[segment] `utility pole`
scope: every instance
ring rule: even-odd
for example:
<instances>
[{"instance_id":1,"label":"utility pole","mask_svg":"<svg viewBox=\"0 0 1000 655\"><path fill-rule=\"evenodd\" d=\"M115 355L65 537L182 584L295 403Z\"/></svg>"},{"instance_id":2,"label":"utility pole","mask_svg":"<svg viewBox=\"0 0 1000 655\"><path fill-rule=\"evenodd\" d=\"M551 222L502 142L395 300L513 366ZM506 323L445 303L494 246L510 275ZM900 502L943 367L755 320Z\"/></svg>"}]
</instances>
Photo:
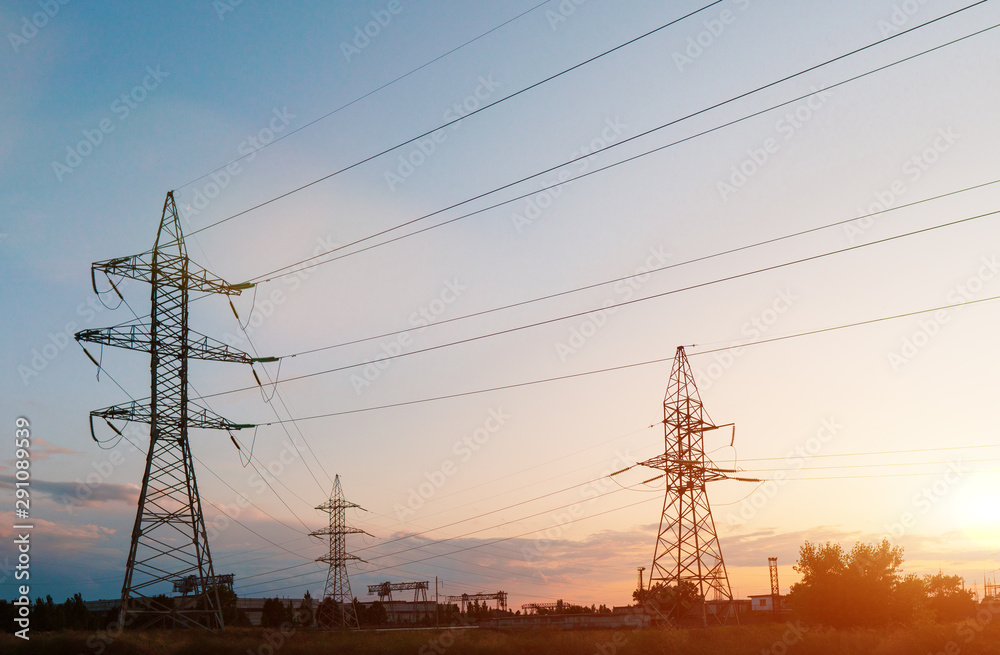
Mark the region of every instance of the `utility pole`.
<instances>
[{"instance_id":1,"label":"utility pole","mask_svg":"<svg viewBox=\"0 0 1000 655\"><path fill-rule=\"evenodd\" d=\"M135 401L90 412L91 437L95 417L102 419L118 434L122 434L111 420L149 423L149 445L122 590L118 627L197 627L213 630L224 628L218 592L221 577L214 573L188 438L189 428L236 430L253 426L235 424L188 400L188 360L192 358L251 364L250 356L197 332L193 339L188 324L190 291L236 296L251 285L231 285L189 261L172 190L167 193L154 247L144 253L93 263L92 284L97 294L96 272L103 273L121 298L112 278L129 278L151 284L151 309L148 322L85 330L75 334L75 340L142 351L150 353L151 391L148 405ZM177 598L163 598L166 583L178 584L183 580L183 587L194 593Z\"/></svg>"},{"instance_id":2,"label":"utility pole","mask_svg":"<svg viewBox=\"0 0 1000 655\"><path fill-rule=\"evenodd\" d=\"M353 601L353 597L346 565L347 561L364 561L359 558L346 552L345 534L368 534L364 530L346 526L346 508L361 508L358 504L345 501L338 473L335 477L330 499L316 508L327 513L329 517L328 527L312 532L310 536L318 537L329 536L329 552L315 560L330 564L322 601L330 599L341 609L335 615L339 620L338 628L359 629L359 624ZM329 617L322 617L325 621L329 621ZM328 623L325 627L333 627Z\"/></svg>"},{"instance_id":3,"label":"utility pole","mask_svg":"<svg viewBox=\"0 0 1000 655\"><path fill-rule=\"evenodd\" d=\"M705 432L732 425L714 425L704 410L684 348L677 348L664 400L665 453L640 463L645 466L662 470L665 481L665 496L648 586L651 590L658 581L673 592L660 614L673 624L680 624L683 619L696 618L704 626L708 626L709 614L706 601L711 591L724 602L713 607L712 619L724 625L731 617L740 622L733 608L731 589L706 490L706 483L719 480L759 481L730 475L735 470L718 468L706 457L703 441Z\"/></svg>"}]
</instances>

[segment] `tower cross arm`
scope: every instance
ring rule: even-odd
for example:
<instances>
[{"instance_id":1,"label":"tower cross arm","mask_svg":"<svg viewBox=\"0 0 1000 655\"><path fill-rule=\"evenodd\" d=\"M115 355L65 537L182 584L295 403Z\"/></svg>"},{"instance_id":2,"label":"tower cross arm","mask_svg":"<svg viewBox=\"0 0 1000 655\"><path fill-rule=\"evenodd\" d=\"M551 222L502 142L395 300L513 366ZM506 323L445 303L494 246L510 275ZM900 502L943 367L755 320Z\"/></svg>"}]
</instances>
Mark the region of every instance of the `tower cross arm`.
<instances>
[{"instance_id":1,"label":"tower cross arm","mask_svg":"<svg viewBox=\"0 0 1000 655\"><path fill-rule=\"evenodd\" d=\"M112 406L90 412L91 418L99 418L148 423L152 423L153 419L150 405L134 401ZM246 424L237 424L193 403L191 403L185 423L186 427L191 428L238 430L254 426ZM173 416L161 412L156 419L160 428L173 427L180 422Z\"/></svg>"},{"instance_id":2,"label":"tower cross arm","mask_svg":"<svg viewBox=\"0 0 1000 655\"><path fill-rule=\"evenodd\" d=\"M342 534L365 534L369 536L374 536L362 529L345 526L346 527L328 527L330 526L321 528L310 533L309 536L316 537L328 536Z\"/></svg>"},{"instance_id":3,"label":"tower cross arm","mask_svg":"<svg viewBox=\"0 0 1000 655\"><path fill-rule=\"evenodd\" d=\"M98 272L104 273L108 278L117 277L132 279L145 282L150 282L152 277L152 252L148 251L136 255L114 258L93 263L91 272L93 289L97 294L96 276Z\"/></svg>"},{"instance_id":4,"label":"tower cross arm","mask_svg":"<svg viewBox=\"0 0 1000 655\"><path fill-rule=\"evenodd\" d=\"M231 284L187 259L186 255L175 255L169 256L164 253L158 253L158 283L163 286L181 287L186 286L189 290L230 295L240 295L242 291L252 287L251 283ZM154 268L153 261L153 251L147 251L140 254L95 262L92 265L92 286L97 294L96 274L100 272L109 277L122 277L147 282L152 282ZM174 266L169 265L173 259L178 260Z\"/></svg>"},{"instance_id":5,"label":"tower cross arm","mask_svg":"<svg viewBox=\"0 0 1000 655\"><path fill-rule=\"evenodd\" d=\"M253 360L249 354L231 347L227 344L189 329L189 337L186 343L182 345L160 342L158 351L162 354L208 360L250 364ZM152 352L153 342L150 326L146 324L138 324L88 329L75 333L74 338L78 341L87 342L145 352Z\"/></svg>"},{"instance_id":6,"label":"tower cross arm","mask_svg":"<svg viewBox=\"0 0 1000 655\"><path fill-rule=\"evenodd\" d=\"M366 511L363 507L355 503L347 501L343 499L331 498L315 508L315 509L327 512L327 513L336 512L337 510L354 508Z\"/></svg>"},{"instance_id":7,"label":"tower cross arm","mask_svg":"<svg viewBox=\"0 0 1000 655\"><path fill-rule=\"evenodd\" d=\"M359 561L367 564L370 563L357 556L349 554L345 554L341 555L323 555L315 559L315 561L323 562L328 564L332 564L336 565L347 561Z\"/></svg>"}]
</instances>

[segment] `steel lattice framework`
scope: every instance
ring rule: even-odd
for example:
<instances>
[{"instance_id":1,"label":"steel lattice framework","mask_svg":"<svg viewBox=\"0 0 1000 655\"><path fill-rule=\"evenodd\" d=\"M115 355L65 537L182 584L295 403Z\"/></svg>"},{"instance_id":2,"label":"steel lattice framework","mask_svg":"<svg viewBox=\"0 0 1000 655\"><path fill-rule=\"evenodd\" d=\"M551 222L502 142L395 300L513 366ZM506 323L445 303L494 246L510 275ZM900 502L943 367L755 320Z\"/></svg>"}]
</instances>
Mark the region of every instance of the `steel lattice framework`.
<instances>
[{"instance_id":1,"label":"steel lattice framework","mask_svg":"<svg viewBox=\"0 0 1000 655\"><path fill-rule=\"evenodd\" d=\"M665 496L647 590L658 582L669 588L665 602L655 609L669 622L676 625L693 621L707 626L710 618L723 624L736 617L731 589L706 490L706 483L723 479L751 480L730 475L734 470L716 468L706 456L703 443L705 432L722 427L712 424L703 407L685 351L682 345L677 349L664 401L665 453L640 464L664 471ZM723 601L713 604L711 613L705 600L711 598Z\"/></svg>"},{"instance_id":2,"label":"steel lattice framework","mask_svg":"<svg viewBox=\"0 0 1000 655\"><path fill-rule=\"evenodd\" d=\"M414 603L422 600L427 602L427 591L429 587L429 581L393 583L388 581L368 586L368 594L378 594L380 601L393 601L392 594L393 591L414 591Z\"/></svg>"},{"instance_id":3,"label":"steel lattice framework","mask_svg":"<svg viewBox=\"0 0 1000 655\"><path fill-rule=\"evenodd\" d=\"M252 358L204 335L191 336L188 307L190 291L237 295L248 285L231 285L189 262L173 193L167 192L154 249L142 254L93 263L92 282L97 293L96 273L148 282L151 286L151 310L148 324L83 330L74 336L78 340L150 353L151 389L149 405L135 401L90 412L91 433L94 417L110 420L146 422L150 425L149 447L123 584L118 626L202 627L211 630L224 628L218 593L219 579L214 573L188 437L189 428L238 429L249 426L236 424L188 401L188 359L193 358L218 361L250 363ZM189 595L174 599L164 598L165 585L182 579Z\"/></svg>"},{"instance_id":4,"label":"steel lattice framework","mask_svg":"<svg viewBox=\"0 0 1000 655\"><path fill-rule=\"evenodd\" d=\"M777 557L768 557L772 608L772 611L776 613L779 611L780 599L780 590L778 576Z\"/></svg>"},{"instance_id":5,"label":"steel lattice framework","mask_svg":"<svg viewBox=\"0 0 1000 655\"><path fill-rule=\"evenodd\" d=\"M347 526L345 513L348 508L362 508L358 505L345 500L338 474L336 475L331 495L328 501L315 508L327 513L329 517L328 527L309 533L315 537L329 537L329 552L315 560L329 564L328 574L322 600L331 599L337 608L333 622L327 617L320 617L329 623L326 627L333 627L359 629L359 624L354 605L346 563L351 560L364 561L359 558L346 552L346 534L368 534L363 530Z\"/></svg>"},{"instance_id":6,"label":"steel lattice framework","mask_svg":"<svg viewBox=\"0 0 1000 655\"><path fill-rule=\"evenodd\" d=\"M492 600L496 601L498 611L506 611L508 594L504 591L498 591L493 593L480 592L472 594L464 593L460 595L449 595L446 599L448 603L460 603L461 612L465 613L470 602L487 601Z\"/></svg>"}]
</instances>

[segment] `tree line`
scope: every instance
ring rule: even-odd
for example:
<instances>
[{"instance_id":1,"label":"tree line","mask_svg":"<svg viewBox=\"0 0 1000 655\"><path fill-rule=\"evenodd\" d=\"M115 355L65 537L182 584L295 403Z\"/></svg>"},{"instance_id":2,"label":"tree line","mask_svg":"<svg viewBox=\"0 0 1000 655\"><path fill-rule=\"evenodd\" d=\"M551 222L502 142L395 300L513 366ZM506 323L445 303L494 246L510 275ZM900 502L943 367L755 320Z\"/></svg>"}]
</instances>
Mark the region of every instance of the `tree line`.
<instances>
[{"instance_id":1,"label":"tree line","mask_svg":"<svg viewBox=\"0 0 1000 655\"><path fill-rule=\"evenodd\" d=\"M979 609L972 591L964 588L962 577L941 572L919 576L903 570L903 548L884 539L879 543L856 543L849 551L834 543L817 544L805 541L794 568L803 578L792 586L787 598L793 615L806 622L838 628L871 627L929 622L953 622L973 618ZM36 599L31 609L32 631L103 630L117 618L117 609L104 612L90 612L79 593L58 605L50 597ZM316 604L307 591L298 608L276 598L264 600L261 624L266 628L280 628L284 625L331 627L341 624L342 607L328 598ZM699 615L704 601L694 583L682 582L677 585L654 584L650 588L634 591L633 597L637 604L657 609L657 614L668 620L682 620L689 615ZM463 614L456 604L436 605L437 616L422 616L416 625L470 623L503 616L517 616L522 612L500 611L473 600ZM354 598L354 610L362 627L379 627L387 624L389 617L385 605L378 601L365 605ZM250 622L245 612L237 607L237 595L225 587L219 590L224 621L227 626L249 626ZM554 609L541 609L538 614L605 613L612 611L607 607L574 605L560 600ZM6 631L12 631L18 608L11 602L0 600L0 619Z\"/></svg>"},{"instance_id":2,"label":"tree line","mask_svg":"<svg viewBox=\"0 0 1000 655\"><path fill-rule=\"evenodd\" d=\"M972 591L965 588L961 576L939 573L920 576L903 571L903 547L891 545L887 538L877 543L857 543L847 552L837 543L817 544L807 541L801 547L794 570L802 575L801 581L791 586L787 599L793 616L807 623L837 628L876 627L927 622L956 622L974 617L979 609ZM701 616L705 602L694 583L683 581L675 585L656 583L649 588L636 590L632 595L637 604L656 609L655 616L673 622Z\"/></svg>"},{"instance_id":3,"label":"tree line","mask_svg":"<svg viewBox=\"0 0 1000 655\"><path fill-rule=\"evenodd\" d=\"M939 573L920 576L903 572L903 547L891 545L886 538L879 543L857 543L847 552L838 544L828 542L822 545L807 542L801 547L795 570L802 575L802 580L791 587L788 599L793 610L805 620L834 627L871 627L929 621L950 622L974 617L978 608L973 592L965 588L961 576Z\"/></svg>"}]
</instances>

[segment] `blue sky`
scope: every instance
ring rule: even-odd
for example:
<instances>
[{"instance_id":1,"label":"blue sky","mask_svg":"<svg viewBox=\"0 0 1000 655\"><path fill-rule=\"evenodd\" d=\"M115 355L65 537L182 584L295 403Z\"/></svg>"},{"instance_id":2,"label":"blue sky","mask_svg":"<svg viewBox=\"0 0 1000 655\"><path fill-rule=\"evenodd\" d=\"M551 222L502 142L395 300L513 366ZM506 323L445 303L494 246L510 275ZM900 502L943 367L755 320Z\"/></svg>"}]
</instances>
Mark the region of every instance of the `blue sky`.
<instances>
[{"instance_id":1,"label":"blue sky","mask_svg":"<svg viewBox=\"0 0 1000 655\"><path fill-rule=\"evenodd\" d=\"M387 245L260 284L234 301L260 355L284 355L406 329L407 333L292 358L262 368L284 380L658 294L996 211L996 185L961 191L996 179L996 29L824 91L819 90L1000 23L993 0L801 75L795 74L973 3L849 2L830 4L728 0L422 139L188 238L191 259L231 282L242 282L557 166L553 171L391 234L404 234L667 145L631 162ZM106 452L89 438L88 411L127 400L108 374L138 398L148 394L148 362L143 354L88 346L104 365L102 377L70 337L77 330L129 321L129 308L106 309L91 290L89 263L150 249L166 192L173 189L189 234L423 134L704 6L688 2L333 2L281 6L223 1L163 3L12 2L0 9L3 132L0 136L0 228L4 420L26 415L33 425L34 595L113 597L119 592L144 455L124 442ZM710 493L734 591L741 595L767 590L766 557L778 556L785 589L802 540L851 542L889 534L905 547L910 572L953 570L972 584L998 565L997 491L995 302L721 352L717 348L1000 295L996 217L985 218L497 337L281 384L272 408L254 391L213 396L212 409L240 424L328 414L665 358L684 343L712 418L737 424L735 450L720 436L711 457L764 477L783 472L792 479L760 486L717 482ZM234 572L240 593L264 596L322 592L321 545L303 536L324 521L316 510L339 472L348 497L368 510L348 518L375 536L349 542L369 563L350 570L357 595L379 580L441 578L444 594L505 589L515 604L547 599L624 604L635 586L635 566L650 566L662 494L642 471L602 478L663 448L657 423L670 362L599 375L388 409L240 431L262 469L275 465L274 494L222 433L191 433L207 520L227 509L240 520L210 537L217 572ZM425 325L853 219L860 220L644 277L437 327ZM192 327L246 349L250 346L223 298L192 304ZM193 363L193 396L253 385L252 372L237 364ZM148 313L148 287L132 282L121 289L136 313ZM0 481L8 499L13 448L4 451ZM963 192L867 218L866 213L958 191ZM142 446L142 426L130 426L129 437Z\"/></svg>"}]
</instances>

